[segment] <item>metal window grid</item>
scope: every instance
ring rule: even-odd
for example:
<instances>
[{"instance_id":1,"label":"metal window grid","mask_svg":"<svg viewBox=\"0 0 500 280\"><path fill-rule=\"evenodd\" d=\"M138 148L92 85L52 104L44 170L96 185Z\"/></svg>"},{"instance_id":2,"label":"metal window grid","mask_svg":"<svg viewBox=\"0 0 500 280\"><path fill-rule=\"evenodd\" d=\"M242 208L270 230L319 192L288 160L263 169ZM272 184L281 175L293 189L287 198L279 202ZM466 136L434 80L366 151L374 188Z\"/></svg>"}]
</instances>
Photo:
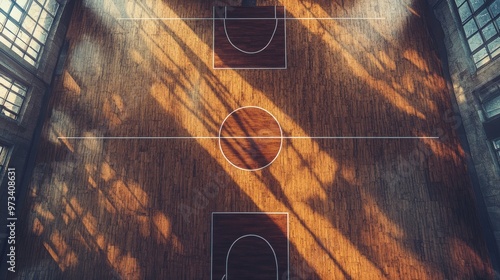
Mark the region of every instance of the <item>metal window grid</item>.
<instances>
[{"instance_id":1,"label":"metal window grid","mask_svg":"<svg viewBox=\"0 0 500 280\"><path fill-rule=\"evenodd\" d=\"M468 46L475 64L479 68L500 55L500 0L455 0L456 5Z\"/></svg>"},{"instance_id":2,"label":"metal window grid","mask_svg":"<svg viewBox=\"0 0 500 280\"><path fill-rule=\"evenodd\" d=\"M51 27L58 9L60 5L54 0L20 0L16 1L8 0L2 0L0 3L0 43L1 43L32 65L36 66L39 60L48 36Z\"/></svg>"},{"instance_id":3,"label":"metal window grid","mask_svg":"<svg viewBox=\"0 0 500 280\"><path fill-rule=\"evenodd\" d=\"M6 146L0 145L0 174L2 174L4 170L7 159L8 149Z\"/></svg>"},{"instance_id":4,"label":"metal window grid","mask_svg":"<svg viewBox=\"0 0 500 280\"><path fill-rule=\"evenodd\" d=\"M0 114L16 120L19 118L20 112L25 100L27 91L27 86L23 85L12 78L1 72L0 73Z\"/></svg>"}]
</instances>

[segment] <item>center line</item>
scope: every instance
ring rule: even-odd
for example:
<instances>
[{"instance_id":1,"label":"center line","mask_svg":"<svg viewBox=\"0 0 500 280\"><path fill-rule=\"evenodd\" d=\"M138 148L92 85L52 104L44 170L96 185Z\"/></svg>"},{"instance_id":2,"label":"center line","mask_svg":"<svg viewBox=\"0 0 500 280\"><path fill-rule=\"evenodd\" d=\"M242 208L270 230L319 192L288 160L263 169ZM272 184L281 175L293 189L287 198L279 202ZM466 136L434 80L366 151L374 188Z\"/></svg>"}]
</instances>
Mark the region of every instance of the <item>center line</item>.
<instances>
[{"instance_id":1,"label":"center line","mask_svg":"<svg viewBox=\"0 0 500 280\"><path fill-rule=\"evenodd\" d=\"M205 21L220 20L275 20L276 18L225 18L227 19L221 18L212 18L214 17L208 18L209 17L203 18L199 18L189 17L185 18L167 17L156 17L158 18L150 17L135 17L133 18L117 18L117 20L173 20L200 21L207 20ZM381 17L323 17L319 18L309 17L305 17L303 18L278 18L280 20L384 20L387 18Z\"/></svg>"},{"instance_id":2,"label":"center line","mask_svg":"<svg viewBox=\"0 0 500 280\"><path fill-rule=\"evenodd\" d=\"M147 137L143 137L111 136L97 137L89 136L79 136L73 137L69 136L67 137L63 136L61 137L56 137L59 139L71 139L78 140L89 139L112 140L137 139L137 140L146 139L163 139L167 140L169 139L173 140L192 139L439 139L439 137L433 136L310 136L312 137L306 136L247 136L223 136L219 137L215 136L183 136L165 137L157 136Z\"/></svg>"}]
</instances>

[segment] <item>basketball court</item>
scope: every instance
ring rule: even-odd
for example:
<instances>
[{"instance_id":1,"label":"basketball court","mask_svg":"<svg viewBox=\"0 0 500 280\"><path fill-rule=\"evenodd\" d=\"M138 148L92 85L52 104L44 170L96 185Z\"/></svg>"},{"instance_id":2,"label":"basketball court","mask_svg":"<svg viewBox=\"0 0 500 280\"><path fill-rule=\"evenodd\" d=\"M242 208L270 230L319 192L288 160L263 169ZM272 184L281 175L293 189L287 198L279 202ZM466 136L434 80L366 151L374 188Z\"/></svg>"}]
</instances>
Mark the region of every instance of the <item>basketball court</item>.
<instances>
[{"instance_id":1,"label":"basketball court","mask_svg":"<svg viewBox=\"0 0 500 280\"><path fill-rule=\"evenodd\" d=\"M31 225L23 229L30 238L21 252L27 265L39 258L50 264L46 270L55 279L68 279L86 272L96 279L439 279L491 277L491 267L478 225L464 158L453 124L443 119L442 113L451 108L442 72L424 23L425 6L417 3L396 4L379 1L263 1L253 8L215 2L178 0L149 3L99 3L87 0L78 5L68 35L70 47L64 73L56 79L50 115L45 124L31 188L31 212L25 214Z\"/></svg>"}]
</instances>

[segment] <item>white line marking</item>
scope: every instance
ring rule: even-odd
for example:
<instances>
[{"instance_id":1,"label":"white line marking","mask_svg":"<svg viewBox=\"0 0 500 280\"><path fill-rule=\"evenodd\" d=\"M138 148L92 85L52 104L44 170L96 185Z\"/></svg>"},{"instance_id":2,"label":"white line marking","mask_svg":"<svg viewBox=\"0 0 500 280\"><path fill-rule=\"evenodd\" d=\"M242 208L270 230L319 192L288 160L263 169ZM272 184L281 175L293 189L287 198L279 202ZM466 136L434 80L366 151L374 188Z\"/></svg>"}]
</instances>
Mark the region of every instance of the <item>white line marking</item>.
<instances>
[{"instance_id":1,"label":"white line marking","mask_svg":"<svg viewBox=\"0 0 500 280\"><path fill-rule=\"evenodd\" d=\"M212 41L212 68L215 69L215 5L213 8L212 31L213 31Z\"/></svg>"},{"instance_id":2,"label":"white line marking","mask_svg":"<svg viewBox=\"0 0 500 280\"><path fill-rule=\"evenodd\" d=\"M88 139L111 140L172 140L195 139L440 139L436 136L281 136L226 136L172 136L174 137L168 136L163 137L161 136L145 137L137 136L105 136L101 137L87 136L61 136L56 139L64 139L81 140Z\"/></svg>"},{"instance_id":3,"label":"white line marking","mask_svg":"<svg viewBox=\"0 0 500 280\"><path fill-rule=\"evenodd\" d=\"M211 257L211 278L209 279L213 280L213 241L214 235L213 231L214 217L214 213L212 213L211 218L211 239L210 243Z\"/></svg>"},{"instance_id":4,"label":"white line marking","mask_svg":"<svg viewBox=\"0 0 500 280\"><path fill-rule=\"evenodd\" d=\"M183 21L197 21L224 20L224 18L207 17L205 18L177 18L173 17L155 18L142 17L140 18L117 18L117 20L170 20L174 21L178 20ZM305 17L306 18L281 18L287 20L384 20L387 18L381 17L334 17L312 18L314 17L309 18ZM228 18L225 20L273 20L276 18Z\"/></svg>"},{"instance_id":5,"label":"white line marking","mask_svg":"<svg viewBox=\"0 0 500 280\"><path fill-rule=\"evenodd\" d=\"M290 270L290 264L289 257L290 259L289 246L289 227L289 214L290 213L286 212L287 222L287 280L289 280Z\"/></svg>"}]
</instances>

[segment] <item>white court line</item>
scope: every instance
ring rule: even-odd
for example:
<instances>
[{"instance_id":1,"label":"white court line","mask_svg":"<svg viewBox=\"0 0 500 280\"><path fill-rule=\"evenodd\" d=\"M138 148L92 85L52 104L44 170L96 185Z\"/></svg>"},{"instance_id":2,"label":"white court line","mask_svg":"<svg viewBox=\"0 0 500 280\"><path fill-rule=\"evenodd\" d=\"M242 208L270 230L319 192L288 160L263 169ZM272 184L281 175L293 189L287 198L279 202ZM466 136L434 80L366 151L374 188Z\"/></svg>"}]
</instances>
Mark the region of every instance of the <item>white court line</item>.
<instances>
[{"instance_id":1,"label":"white court line","mask_svg":"<svg viewBox=\"0 0 500 280\"><path fill-rule=\"evenodd\" d=\"M88 139L111 140L172 140L195 139L440 139L436 136L219 136L221 137L215 136L158 136L149 137L147 136L143 137L139 136L105 136L101 137L97 136L61 136L56 139L64 139L81 140Z\"/></svg>"},{"instance_id":2,"label":"white court line","mask_svg":"<svg viewBox=\"0 0 500 280\"><path fill-rule=\"evenodd\" d=\"M312 17L310 18L306 17L304 18L278 18L281 20L385 20L385 17L328 17L316 18ZM147 17L138 17L134 18L117 18L117 20L171 20L175 21L176 20L189 21L220 20L224 20L224 18L207 17L205 18L183 18L167 17L163 18L157 17L159 18ZM228 18L225 20L274 20L277 18Z\"/></svg>"}]
</instances>

